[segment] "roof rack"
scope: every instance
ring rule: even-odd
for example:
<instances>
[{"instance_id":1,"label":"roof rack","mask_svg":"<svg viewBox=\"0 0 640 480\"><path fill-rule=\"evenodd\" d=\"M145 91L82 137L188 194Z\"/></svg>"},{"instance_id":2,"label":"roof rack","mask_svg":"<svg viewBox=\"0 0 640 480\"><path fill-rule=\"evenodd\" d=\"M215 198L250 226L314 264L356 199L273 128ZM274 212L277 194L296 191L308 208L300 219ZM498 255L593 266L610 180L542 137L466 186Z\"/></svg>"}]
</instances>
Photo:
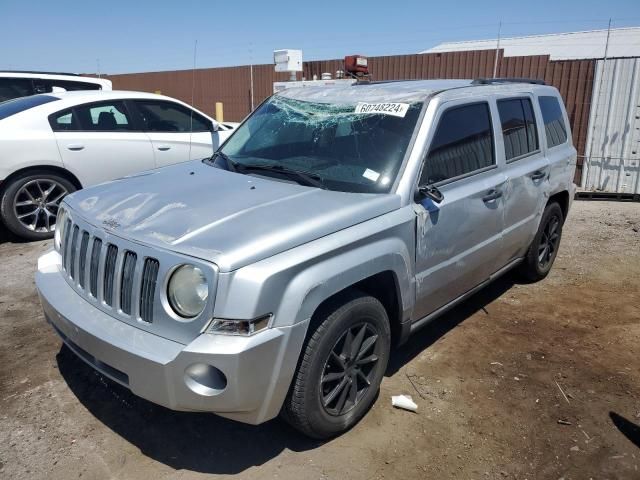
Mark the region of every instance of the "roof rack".
<instances>
[{"instance_id":1,"label":"roof rack","mask_svg":"<svg viewBox=\"0 0 640 480\"><path fill-rule=\"evenodd\" d=\"M490 85L494 84L515 83L521 83L542 85L546 85L545 80L526 78L480 78L472 80L472 85Z\"/></svg>"},{"instance_id":2,"label":"roof rack","mask_svg":"<svg viewBox=\"0 0 640 480\"><path fill-rule=\"evenodd\" d=\"M36 74L59 75L75 76L79 76L81 75L77 73L57 72L39 71L17 70L4 70L0 69L0 73L9 73Z\"/></svg>"}]
</instances>

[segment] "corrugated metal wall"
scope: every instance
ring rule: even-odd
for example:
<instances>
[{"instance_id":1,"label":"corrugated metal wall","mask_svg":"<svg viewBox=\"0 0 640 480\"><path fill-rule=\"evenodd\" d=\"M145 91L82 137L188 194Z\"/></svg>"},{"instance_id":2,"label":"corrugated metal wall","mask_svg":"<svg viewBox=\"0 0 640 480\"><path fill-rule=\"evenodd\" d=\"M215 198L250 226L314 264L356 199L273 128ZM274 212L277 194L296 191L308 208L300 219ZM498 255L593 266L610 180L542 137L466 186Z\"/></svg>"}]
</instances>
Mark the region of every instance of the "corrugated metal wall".
<instances>
[{"instance_id":1,"label":"corrugated metal wall","mask_svg":"<svg viewBox=\"0 0 640 480\"><path fill-rule=\"evenodd\" d=\"M192 104L210 115L214 114L216 102L224 102L224 120L239 121L249 113L251 105L250 66L202 69L196 69L195 74L194 102L191 101L192 92L193 72L189 70L116 75L109 76L115 89L158 91ZM558 88L566 104L579 157L576 179L581 179L581 161L585 152L588 123L595 66L595 61L550 61L548 56L503 57L500 50L498 61L498 71L500 77L525 77L542 79ZM374 80L428 79L443 78L475 78L492 76L496 52L492 50L477 51L369 57L369 64ZM254 102L256 106L273 92L273 81L287 81L288 73L275 74L272 64L254 65ZM340 58L331 60L304 62L302 75L297 78L312 79L314 74L319 78L323 72L334 73L343 69L343 62Z\"/></svg>"},{"instance_id":2,"label":"corrugated metal wall","mask_svg":"<svg viewBox=\"0 0 640 480\"><path fill-rule=\"evenodd\" d=\"M640 58L598 60L594 84L593 103L588 130L589 134L582 185L587 190L621 193L633 193L640 194Z\"/></svg>"}]
</instances>

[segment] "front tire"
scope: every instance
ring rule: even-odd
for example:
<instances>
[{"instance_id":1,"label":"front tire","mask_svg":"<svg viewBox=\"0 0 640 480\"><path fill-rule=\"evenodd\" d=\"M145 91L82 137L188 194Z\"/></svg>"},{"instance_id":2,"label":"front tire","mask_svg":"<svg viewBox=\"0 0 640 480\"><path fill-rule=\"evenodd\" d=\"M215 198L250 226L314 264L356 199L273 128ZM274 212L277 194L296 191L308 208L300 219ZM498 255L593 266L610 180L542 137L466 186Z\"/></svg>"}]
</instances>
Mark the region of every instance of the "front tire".
<instances>
[{"instance_id":1,"label":"front tire","mask_svg":"<svg viewBox=\"0 0 640 480\"><path fill-rule=\"evenodd\" d=\"M347 430L357 423L369 409L376 397L388 362L391 341L389 320L385 309L378 299L353 290L331 302L311 321L318 326L310 335L302 350L300 361L284 406L283 416L292 426L308 436L319 439L330 438Z\"/></svg>"},{"instance_id":2,"label":"front tire","mask_svg":"<svg viewBox=\"0 0 640 480\"><path fill-rule=\"evenodd\" d=\"M562 234L562 229L564 222L564 216L561 208L558 203L553 202L546 206L542 216L538 230L521 265L520 272L525 280L532 282L538 281L544 279L548 274L556 258Z\"/></svg>"},{"instance_id":3,"label":"front tire","mask_svg":"<svg viewBox=\"0 0 640 480\"><path fill-rule=\"evenodd\" d=\"M9 230L19 237L30 240L41 240L51 238L54 234L58 210L61 200L68 194L76 190L75 186L67 179L59 175L44 171L34 171L20 175L10 181L3 190L0 200L0 214L3 222Z\"/></svg>"}]
</instances>

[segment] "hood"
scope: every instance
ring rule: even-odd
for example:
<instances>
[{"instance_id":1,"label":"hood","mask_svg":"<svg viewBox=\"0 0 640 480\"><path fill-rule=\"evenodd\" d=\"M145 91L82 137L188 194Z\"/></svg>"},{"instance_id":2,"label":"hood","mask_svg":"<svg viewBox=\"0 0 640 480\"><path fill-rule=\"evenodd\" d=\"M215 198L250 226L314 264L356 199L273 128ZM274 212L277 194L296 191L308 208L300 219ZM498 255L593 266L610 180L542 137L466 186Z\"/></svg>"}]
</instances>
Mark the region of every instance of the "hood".
<instances>
[{"instance_id":1,"label":"hood","mask_svg":"<svg viewBox=\"0 0 640 480\"><path fill-rule=\"evenodd\" d=\"M192 161L132 176L79 191L64 199L69 207L91 224L123 238L200 258L217 264L221 271L230 271L391 211L400 207L400 197L393 194L361 194L329 191L266 178L229 172L197 161Z\"/></svg>"}]
</instances>

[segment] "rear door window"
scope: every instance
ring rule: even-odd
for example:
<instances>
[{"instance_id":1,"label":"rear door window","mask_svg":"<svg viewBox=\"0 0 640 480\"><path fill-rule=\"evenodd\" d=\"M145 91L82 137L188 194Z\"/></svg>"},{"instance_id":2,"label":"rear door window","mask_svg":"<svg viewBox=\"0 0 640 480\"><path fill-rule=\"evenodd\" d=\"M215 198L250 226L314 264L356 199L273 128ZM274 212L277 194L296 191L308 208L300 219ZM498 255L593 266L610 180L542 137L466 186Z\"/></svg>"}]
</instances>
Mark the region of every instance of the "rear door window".
<instances>
[{"instance_id":1,"label":"rear door window","mask_svg":"<svg viewBox=\"0 0 640 480\"><path fill-rule=\"evenodd\" d=\"M547 147L550 148L565 143L568 137L561 105L557 97L551 96L542 96L538 98L545 128L545 134L547 142Z\"/></svg>"},{"instance_id":2,"label":"rear door window","mask_svg":"<svg viewBox=\"0 0 640 480\"><path fill-rule=\"evenodd\" d=\"M421 184L431 184L466 175L482 170L495 165L495 158L491 119L489 107L486 102L481 102L448 109L442 114L430 147L425 163L421 178Z\"/></svg>"},{"instance_id":3,"label":"rear door window","mask_svg":"<svg viewBox=\"0 0 640 480\"><path fill-rule=\"evenodd\" d=\"M497 104L499 112L503 136L505 152L505 157L507 161L518 158L529 153L537 151L539 147L536 124L531 101L529 98L515 98L513 99L498 100Z\"/></svg>"},{"instance_id":4,"label":"rear door window","mask_svg":"<svg viewBox=\"0 0 640 480\"><path fill-rule=\"evenodd\" d=\"M203 117L197 113L181 105L166 101L144 100L135 100L134 102L142 117L146 132L205 132L211 130L210 123Z\"/></svg>"},{"instance_id":5,"label":"rear door window","mask_svg":"<svg viewBox=\"0 0 640 480\"><path fill-rule=\"evenodd\" d=\"M78 119L81 129L85 131L130 131L134 130L131 118L127 111L123 101L115 101L111 102L104 102L97 104L93 104L77 106L73 110Z\"/></svg>"}]
</instances>

